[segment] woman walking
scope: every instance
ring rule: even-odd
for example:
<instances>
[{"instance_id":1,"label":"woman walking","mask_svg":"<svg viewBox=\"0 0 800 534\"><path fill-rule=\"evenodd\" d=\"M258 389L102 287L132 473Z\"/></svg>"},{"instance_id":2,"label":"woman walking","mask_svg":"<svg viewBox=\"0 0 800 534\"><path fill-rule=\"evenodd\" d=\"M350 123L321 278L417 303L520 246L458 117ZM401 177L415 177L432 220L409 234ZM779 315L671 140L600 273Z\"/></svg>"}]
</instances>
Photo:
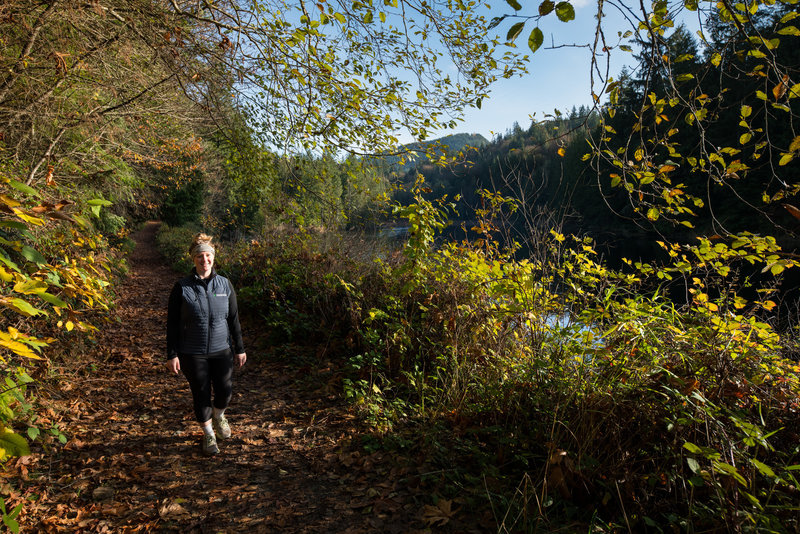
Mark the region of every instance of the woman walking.
<instances>
[{"instance_id":1,"label":"woman walking","mask_svg":"<svg viewBox=\"0 0 800 534\"><path fill-rule=\"evenodd\" d=\"M202 450L204 454L211 455L218 453L217 439L230 438L231 430L224 413L232 397L232 377L234 360L239 367L245 364L246 358L238 315L236 296L232 285L228 279L217 274L214 268L215 249L211 242L212 238L204 234L196 234L189 250L195 266L191 274L175 284L169 297L167 327L167 368L174 373L183 372L189 383L193 398L195 416L203 431Z\"/></svg>"}]
</instances>

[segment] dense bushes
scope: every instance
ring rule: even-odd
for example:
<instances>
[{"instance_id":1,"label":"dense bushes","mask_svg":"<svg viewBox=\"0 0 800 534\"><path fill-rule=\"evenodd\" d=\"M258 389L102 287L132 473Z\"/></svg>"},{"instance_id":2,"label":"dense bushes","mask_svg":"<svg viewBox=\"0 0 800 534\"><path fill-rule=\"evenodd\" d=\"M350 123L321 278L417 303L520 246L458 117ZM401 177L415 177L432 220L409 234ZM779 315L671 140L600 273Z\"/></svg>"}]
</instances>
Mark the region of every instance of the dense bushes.
<instances>
[{"instance_id":1,"label":"dense bushes","mask_svg":"<svg viewBox=\"0 0 800 534\"><path fill-rule=\"evenodd\" d=\"M82 343L65 343L66 339L82 341L92 337L104 315L110 309L112 279L124 272L125 264L120 258L119 250L111 246L106 237L95 229L92 221L113 234L109 236L121 247L127 243L125 231L109 216L102 217L102 209L110 203L102 199L52 200L46 194L23 184L0 167L0 205L3 213L0 223L0 316L3 326L0 330L0 377L5 387L0 393L0 463L10 457L29 453L29 439L46 443L56 439L64 440L61 429L45 415L39 400L34 395L35 387L47 376L51 362Z\"/></svg>"},{"instance_id":2,"label":"dense bushes","mask_svg":"<svg viewBox=\"0 0 800 534\"><path fill-rule=\"evenodd\" d=\"M446 223L445 208L418 198L400 211L411 227L411 238L403 251L377 250L367 262L330 236L299 233L270 235L228 248L224 269L236 278L241 298L271 331L273 342L312 345L303 365L322 365L334 371L333 380L383 438L384 446L423 447L432 471L446 473L435 481L434 492L478 505L491 501L507 513L500 526L509 531L547 530L568 522L593 523L598 530L796 530L797 471L799 467L798 363L782 358L782 340L758 315L773 304L764 294L754 303L725 291L730 257L752 259L748 243L686 246L669 266L634 265L629 273L613 272L600 264L589 242L569 239L554 232L540 257L516 263L490 239L490 221L484 221L485 240L433 247L433 232ZM681 306L646 288L681 279L692 299Z\"/></svg>"}]
</instances>

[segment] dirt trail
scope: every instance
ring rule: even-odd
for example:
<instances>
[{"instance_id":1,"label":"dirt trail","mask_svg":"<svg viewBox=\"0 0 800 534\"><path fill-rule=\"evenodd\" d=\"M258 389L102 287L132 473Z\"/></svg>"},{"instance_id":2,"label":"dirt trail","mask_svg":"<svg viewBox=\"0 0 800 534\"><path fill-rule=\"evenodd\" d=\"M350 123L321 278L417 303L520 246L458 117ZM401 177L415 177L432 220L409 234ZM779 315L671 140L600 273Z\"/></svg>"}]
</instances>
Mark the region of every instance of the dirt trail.
<instances>
[{"instance_id":1,"label":"dirt trail","mask_svg":"<svg viewBox=\"0 0 800 534\"><path fill-rule=\"evenodd\" d=\"M377 453L371 455L341 446L356 431L346 409L321 390L303 386L280 364L263 359L266 348L252 335L258 326L244 326L249 362L234 375L234 396L228 415L235 434L221 445L221 454L208 458L200 454L198 430L191 414L190 393L183 375L169 375L164 364L164 329L168 292L179 275L166 266L154 246L156 223L150 223L134 236L138 244L130 260L131 275L120 288L115 323L104 328L84 367L62 382L54 398L68 436L68 443L49 454L35 454L9 467L22 479L14 481L16 500L27 500L21 520L23 532L258 532L305 533L414 532L425 529L412 487L415 478Z\"/></svg>"}]
</instances>

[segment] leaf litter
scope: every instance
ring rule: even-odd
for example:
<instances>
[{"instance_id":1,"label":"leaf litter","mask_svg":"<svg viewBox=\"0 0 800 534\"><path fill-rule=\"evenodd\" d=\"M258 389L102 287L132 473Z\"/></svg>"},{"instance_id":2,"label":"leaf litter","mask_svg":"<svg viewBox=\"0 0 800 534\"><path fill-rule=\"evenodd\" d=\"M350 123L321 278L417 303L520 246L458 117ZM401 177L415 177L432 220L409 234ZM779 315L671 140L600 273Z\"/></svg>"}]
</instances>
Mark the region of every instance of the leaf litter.
<instances>
[{"instance_id":1,"label":"leaf litter","mask_svg":"<svg viewBox=\"0 0 800 534\"><path fill-rule=\"evenodd\" d=\"M294 377L299 372L270 356L270 346L253 335L262 329L243 318L249 362L234 374L234 395L228 414L235 435L220 444L221 454L204 458L199 447L200 435L191 414L190 393L184 377L169 374L164 364L166 305L171 286L181 276L165 265L153 242L158 223L149 223L134 236L137 245L130 258L131 273L119 288L114 320L102 330L92 350L72 365L65 363L56 386L46 390L49 418L60 423L69 440L45 450L34 442L32 455L7 462L0 476L7 509L24 502L19 520L22 532L166 532L397 533L436 532L477 532L475 523L457 522L458 510L449 500L426 506L432 500L423 487L411 485L413 467L402 466L390 454L368 453L355 446L360 430L352 412L321 382L316 390Z\"/></svg>"}]
</instances>

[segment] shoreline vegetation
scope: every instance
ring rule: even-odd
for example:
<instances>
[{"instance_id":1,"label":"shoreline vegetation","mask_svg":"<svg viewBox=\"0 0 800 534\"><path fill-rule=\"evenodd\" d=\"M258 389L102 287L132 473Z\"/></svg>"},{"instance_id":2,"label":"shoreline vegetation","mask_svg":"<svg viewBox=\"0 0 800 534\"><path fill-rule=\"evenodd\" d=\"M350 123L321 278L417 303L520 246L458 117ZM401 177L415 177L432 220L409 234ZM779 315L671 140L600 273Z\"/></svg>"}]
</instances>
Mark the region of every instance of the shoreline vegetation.
<instances>
[{"instance_id":1,"label":"shoreline vegetation","mask_svg":"<svg viewBox=\"0 0 800 534\"><path fill-rule=\"evenodd\" d=\"M269 338L273 355L297 366L297 376L326 376L326 395L347 405L362 429L350 444L356 454L382 452L420 468L421 519L429 529L456 529L455 515L476 513L497 532L799 532L800 449L800 314L797 295L800 152L800 55L797 0L623 4L632 26L614 37L603 32L605 2L595 4L597 28L586 45L594 81L591 106L554 113L489 140L471 133L429 140L435 132L455 130L468 108L480 108L497 81L525 73L532 54L561 49L556 36L544 43L545 22L571 23L577 8L567 0L528 4L507 0L490 16L482 2L403 0L341 2L102 0L85 3L8 0L0 5L0 375L0 515L5 529L16 533L25 524L27 499L16 488L38 473L25 462L75 454L71 418L53 408L60 394L74 390L114 354L98 348L103 332L122 333L115 305L130 269L131 231L147 221L161 220L160 249L180 273L189 269L184 246L200 230L222 242L216 262L238 289L242 308ZM638 66L614 74L602 67L612 54L627 54ZM603 239L610 234L633 252L611 257ZM702 31L694 34L678 22L686 15L696 17ZM418 142L399 147L400 130ZM647 235L647 251L631 237ZM138 355L126 345L117 354Z\"/></svg>"},{"instance_id":2,"label":"shoreline vegetation","mask_svg":"<svg viewBox=\"0 0 800 534\"><path fill-rule=\"evenodd\" d=\"M402 208L412 227L411 238L398 253L383 259L353 259L344 245L316 249L319 235L299 233L228 245L220 258L221 269L234 276L245 306L259 317L275 344L324 345L317 360L295 362L297 366L333 368L335 382L371 431L363 435L364 448L414 457L423 453L443 480L440 499L453 500L473 509L490 505L505 516L504 529L521 532L574 527L641 530L671 528L714 529L747 523L785 533L796 529L798 450L798 362L784 356L791 351L769 325L737 308L735 298L722 294L715 298L697 297L681 310L658 293L640 294L636 290L651 273L645 267L636 275L614 272L595 262L589 242L551 233L550 247L540 258L516 262L489 244L446 243L433 249L433 234L445 215L419 196L419 204ZM183 229L163 227L159 239L163 246L184 241ZM570 309L569 320L552 322L552 315Z\"/></svg>"}]
</instances>

